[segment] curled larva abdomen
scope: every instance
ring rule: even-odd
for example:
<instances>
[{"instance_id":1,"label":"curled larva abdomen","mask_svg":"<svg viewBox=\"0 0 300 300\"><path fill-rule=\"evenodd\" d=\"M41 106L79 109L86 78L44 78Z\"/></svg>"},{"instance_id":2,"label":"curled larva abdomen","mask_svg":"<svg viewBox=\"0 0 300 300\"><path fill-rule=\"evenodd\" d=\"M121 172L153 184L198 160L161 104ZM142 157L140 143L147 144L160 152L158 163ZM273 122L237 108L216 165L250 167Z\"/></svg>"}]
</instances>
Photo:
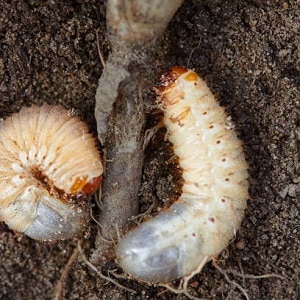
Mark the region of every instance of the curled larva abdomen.
<instances>
[{"instance_id":1,"label":"curled larva abdomen","mask_svg":"<svg viewBox=\"0 0 300 300\"><path fill-rule=\"evenodd\" d=\"M189 275L198 268L200 264L211 259L222 251L234 236L242 220L248 196L247 167L241 144L225 111L217 102L206 84L195 72L179 67L174 67L164 74L157 90L159 103L164 113L164 123L167 129L168 139L173 143L174 153L178 156L184 182L180 198L167 210L159 214L154 218L145 222L127 234L120 242L116 249L117 259L122 268L129 274L138 279L149 282L166 282Z\"/></svg>"},{"instance_id":2,"label":"curled larva abdomen","mask_svg":"<svg viewBox=\"0 0 300 300\"><path fill-rule=\"evenodd\" d=\"M99 152L97 149L95 140L89 132L86 124L76 117L72 117L62 106L50 106L45 104L41 107L33 106L29 108L23 108L19 113L15 114L0 122L0 181L2 187L0 193L0 221L4 221L10 228L24 233L32 238L44 240L66 239L81 235L88 219L88 196L99 188L101 176L103 170Z\"/></svg>"}]
</instances>

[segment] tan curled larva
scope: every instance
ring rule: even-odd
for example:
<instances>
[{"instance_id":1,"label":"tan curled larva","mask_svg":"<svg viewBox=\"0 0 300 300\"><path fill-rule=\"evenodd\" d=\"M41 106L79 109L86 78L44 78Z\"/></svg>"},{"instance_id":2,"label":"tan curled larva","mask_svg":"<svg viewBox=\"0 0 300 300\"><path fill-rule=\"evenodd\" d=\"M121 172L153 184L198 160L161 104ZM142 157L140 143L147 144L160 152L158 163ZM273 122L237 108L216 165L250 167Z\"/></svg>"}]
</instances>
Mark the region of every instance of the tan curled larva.
<instances>
[{"instance_id":1,"label":"tan curled larva","mask_svg":"<svg viewBox=\"0 0 300 300\"><path fill-rule=\"evenodd\" d=\"M175 279L188 276L200 266L220 253L234 236L239 227L244 214L248 197L248 177L247 164L244 157L242 146L224 110L217 102L204 81L194 72L181 67L172 67L162 78L160 85L157 90L159 103L164 113L164 123L167 129L168 139L173 143L174 153L178 156L184 182L180 198L167 210L162 212L152 219L145 222L130 232L121 240L116 249L117 259L121 267L134 278L151 283L158 282L169 282Z\"/></svg>"},{"instance_id":2,"label":"tan curled larva","mask_svg":"<svg viewBox=\"0 0 300 300\"><path fill-rule=\"evenodd\" d=\"M22 108L20 112L15 114L0 122L0 181L1 185L0 196L0 221L4 221L10 228L24 233L33 238L41 240L52 240L73 238L82 235L88 220L88 197L99 188L103 170L99 152L97 149L95 140L89 132L87 125L76 117L70 115L66 109L61 106L50 106L46 104L41 107L35 106L27 108Z\"/></svg>"}]
</instances>

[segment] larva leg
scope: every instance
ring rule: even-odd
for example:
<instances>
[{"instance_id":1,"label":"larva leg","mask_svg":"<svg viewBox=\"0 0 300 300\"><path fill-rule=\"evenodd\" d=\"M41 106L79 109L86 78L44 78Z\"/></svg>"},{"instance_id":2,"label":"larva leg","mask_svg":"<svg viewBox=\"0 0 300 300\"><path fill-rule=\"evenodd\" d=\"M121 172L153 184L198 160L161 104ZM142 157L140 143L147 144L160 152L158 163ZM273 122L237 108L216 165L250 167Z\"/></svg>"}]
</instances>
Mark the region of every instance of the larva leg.
<instances>
[{"instance_id":1,"label":"larva leg","mask_svg":"<svg viewBox=\"0 0 300 300\"><path fill-rule=\"evenodd\" d=\"M222 107L220 107L204 81L195 72L179 67L174 67L163 76L160 86L157 90L159 102L164 113L164 123L167 129L168 138L174 144L174 153L178 156L184 182L181 196L171 207L154 218L142 224L125 236L116 249L117 259L123 269L135 278L149 282L168 282L174 279L190 275L207 257L212 258L222 251L233 237L241 222L248 197L247 166L243 153L241 144L232 126L228 126L228 117Z\"/></svg>"}]
</instances>

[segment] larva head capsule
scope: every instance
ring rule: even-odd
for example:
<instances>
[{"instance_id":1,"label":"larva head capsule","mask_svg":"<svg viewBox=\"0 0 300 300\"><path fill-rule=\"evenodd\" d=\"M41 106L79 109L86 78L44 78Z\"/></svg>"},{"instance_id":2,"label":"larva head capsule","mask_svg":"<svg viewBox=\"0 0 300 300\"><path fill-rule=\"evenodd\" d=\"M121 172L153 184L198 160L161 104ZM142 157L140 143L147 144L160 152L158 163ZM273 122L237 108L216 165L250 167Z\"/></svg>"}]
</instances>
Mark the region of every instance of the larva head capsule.
<instances>
[{"instance_id":1,"label":"larva head capsule","mask_svg":"<svg viewBox=\"0 0 300 300\"><path fill-rule=\"evenodd\" d=\"M188 71L186 68L179 66L174 66L170 68L161 76L161 77L157 87L158 89L158 94L160 94L160 90L163 91L168 87L173 84L180 76Z\"/></svg>"},{"instance_id":2,"label":"larva head capsule","mask_svg":"<svg viewBox=\"0 0 300 300\"><path fill-rule=\"evenodd\" d=\"M0 123L0 182L2 186L0 193L0 221L4 221L10 228L22 232L33 238L41 240L48 240L67 239L82 236L89 219L89 196L95 192L100 186L103 169L96 143L85 124L76 117L70 115L67 110L60 106L52 106L44 105L41 107L33 106L29 108L24 108L18 113L13 115Z\"/></svg>"}]
</instances>

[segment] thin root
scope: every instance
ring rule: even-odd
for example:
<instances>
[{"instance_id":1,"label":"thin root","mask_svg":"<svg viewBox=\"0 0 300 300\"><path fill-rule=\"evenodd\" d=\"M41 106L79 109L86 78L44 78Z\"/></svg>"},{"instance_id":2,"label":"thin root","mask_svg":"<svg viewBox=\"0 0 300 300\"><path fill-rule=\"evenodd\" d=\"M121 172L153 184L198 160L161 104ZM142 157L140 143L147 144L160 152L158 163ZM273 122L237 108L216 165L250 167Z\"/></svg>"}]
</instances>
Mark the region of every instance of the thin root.
<instances>
[{"instance_id":1,"label":"thin root","mask_svg":"<svg viewBox=\"0 0 300 300\"><path fill-rule=\"evenodd\" d=\"M108 272L114 276L115 278L120 279L128 280L129 279L128 275L127 275L123 273L124 274L119 274L117 273L117 269L113 270L109 270Z\"/></svg>"},{"instance_id":2,"label":"thin root","mask_svg":"<svg viewBox=\"0 0 300 300\"><path fill-rule=\"evenodd\" d=\"M103 206L101 199L102 199L102 189L100 188L98 192L99 193L95 193L94 198L97 206L100 208Z\"/></svg>"},{"instance_id":3,"label":"thin root","mask_svg":"<svg viewBox=\"0 0 300 300\"><path fill-rule=\"evenodd\" d=\"M244 296L248 300L250 299L247 292L241 285L234 281L229 278L228 273L238 276L244 279L246 278L253 279L271 278L275 277L277 278L284 279L284 277L280 275L274 274L267 274L256 276L257 275L246 274L233 270L224 270L217 264L216 259L213 259L213 264L216 269L223 275L228 283L238 288L238 289ZM159 284L164 287L168 290L176 294L183 294L190 299L195 300L200 300L202 299L191 295L188 291L188 286L190 279L194 277L196 274L200 273L205 264L211 259L209 257L205 257L196 270L189 275L183 278L179 284L177 288L174 287L168 284Z\"/></svg>"},{"instance_id":4,"label":"thin root","mask_svg":"<svg viewBox=\"0 0 300 300\"><path fill-rule=\"evenodd\" d=\"M197 269L190 274L182 279L178 287L176 288L173 287L168 284L161 284L159 285L165 287L169 290L174 293L179 294L183 294L189 298L189 299L196 300L202 300L202 298L199 298L191 295L188 291L188 284L191 278L197 274L201 272L202 269L209 259L209 258L207 255L201 262Z\"/></svg>"},{"instance_id":5,"label":"thin root","mask_svg":"<svg viewBox=\"0 0 300 300\"><path fill-rule=\"evenodd\" d=\"M82 249L80 241L79 241L77 245L78 250L85 264L90 268L97 273L98 276L106 281L107 281L122 289L123 289L131 293L136 294L136 291L128 288L118 283L118 282L113 279L102 274L86 257Z\"/></svg>"},{"instance_id":6,"label":"thin root","mask_svg":"<svg viewBox=\"0 0 300 300\"><path fill-rule=\"evenodd\" d=\"M140 223L143 218L151 213L154 207L154 202L145 212L138 214L140 215L134 216L130 219L133 221L137 221L138 225Z\"/></svg>"},{"instance_id":7,"label":"thin root","mask_svg":"<svg viewBox=\"0 0 300 300\"><path fill-rule=\"evenodd\" d=\"M98 220L94 217L92 207L90 210L90 215L92 220L101 228L103 226L97 221Z\"/></svg>"},{"instance_id":8,"label":"thin root","mask_svg":"<svg viewBox=\"0 0 300 300\"><path fill-rule=\"evenodd\" d=\"M197 50L199 48L201 43L202 39L200 38L196 47L192 49L192 51L190 53L187 63L187 68L188 68L193 55L196 49Z\"/></svg>"},{"instance_id":9,"label":"thin root","mask_svg":"<svg viewBox=\"0 0 300 300\"><path fill-rule=\"evenodd\" d=\"M59 280L56 285L54 294L53 299L54 300L59 300L62 298L62 294L65 283L71 268L76 259L78 255L78 247L74 248L73 252L68 261L63 271Z\"/></svg>"},{"instance_id":10,"label":"thin root","mask_svg":"<svg viewBox=\"0 0 300 300\"><path fill-rule=\"evenodd\" d=\"M230 273L234 275L238 276L242 278L255 279L273 278L278 278L283 280L286 278L282 276L277 274L272 273L270 274L259 275L245 274L239 272L231 269L227 270L227 273Z\"/></svg>"},{"instance_id":11,"label":"thin root","mask_svg":"<svg viewBox=\"0 0 300 300\"><path fill-rule=\"evenodd\" d=\"M244 279L246 278L251 279L273 278L275 277L276 278L284 279L284 277L280 275L274 274L255 275L249 274L245 274L231 269L227 270L223 270L217 263L216 260L213 260L213 264L216 269L222 274L229 283L235 286L240 290L247 300L250 299L245 289L240 285L234 281L230 280L227 274L230 273L236 276L238 276Z\"/></svg>"},{"instance_id":12,"label":"thin root","mask_svg":"<svg viewBox=\"0 0 300 300\"><path fill-rule=\"evenodd\" d=\"M109 240L103 237L101 233L102 232L98 230L98 235L103 242L109 244L113 245L114 244L116 243L112 240Z\"/></svg>"},{"instance_id":13,"label":"thin root","mask_svg":"<svg viewBox=\"0 0 300 300\"><path fill-rule=\"evenodd\" d=\"M248 300L250 300L249 295L248 295L246 290L240 285L237 282L233 281L228 277L227 273L228 272L224 270L220 267L213 261L213 264L216 269L225 277L226 281L232 285L236 286L245 297Z\"/></svg>"},{"instance_id":14,"label":"thin root","mask_svg":"<svg viewBox=\"0 0 300 300\"><path fill-rule=\"evenodd\" d=\"M103 53L102 52L100 45L99 34L99 29L97 29L96 34L97 45L98 53L101 63L103 67L104 69L106 65L106 64Z\"/></svg>"},{"instance_id":15,"label":"thin root","mask_svg":"<svg viewBox=\"0 0 300 300\"><path fill-rule=\"evenodd\" d=\"M114 244L114 241L106 239L102 236L100 232L102 231L100 230L98 230L98 234L101 240L106 243L110 244ZM102 226L100 222L94 217L93 212L91 207L90 212L91 219L100 227L101 230L102 228Z\"/></svg>"},{"instance_id":16,"label":"thin root","mask_svg":"<svg viewBox=\"0 0 300 300\"><path fill-rule=\"evenodd\" d=\"M183 294L189 298L189 299L196 300L204 300L203 298L199 298L191 295L187 290L175 288L171 286L168 284L160 284L160 286L162 286L166 288L168 290L176 294Z\"/></svg>"},{"instance_id":17,"label":"thin root","mask_svg":"<svg viewBox=\"0 0 300 300\"><path fill-rule=\"evenodd\" d=\"M183 278L183 289L186 290L187 290L188 286L189 280L197 274L200 273L206 263L208 262L209 258L210 257L206 256L204 258L196 270L194 271L189 275Z\"/></svg>"}]
</instances>

